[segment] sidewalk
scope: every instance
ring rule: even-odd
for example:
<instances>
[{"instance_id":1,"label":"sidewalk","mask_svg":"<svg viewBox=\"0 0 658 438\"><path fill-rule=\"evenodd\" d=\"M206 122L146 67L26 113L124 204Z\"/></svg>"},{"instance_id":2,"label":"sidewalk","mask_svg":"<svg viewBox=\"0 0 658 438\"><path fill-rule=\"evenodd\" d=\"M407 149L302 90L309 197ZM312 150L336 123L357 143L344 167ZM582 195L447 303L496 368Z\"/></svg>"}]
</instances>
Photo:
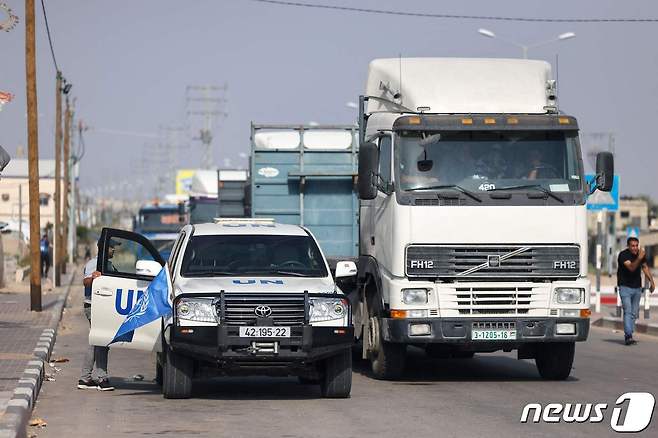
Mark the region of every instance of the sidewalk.
<instances>
[{"instance_id":1,"label":"sidewalk","mask_svg":"<svg viewBox=\"0 0 658 438\"><path fill-rule=\"evenodd\" d=\"M28 405L32 404L43 377L43 361L48 359L54 340L57 327L71 282L75 280L79 270L74 265L68 267L67 274L62 277L61 287L53 288L49 279L42 283L42 312L30 312L29 279L27 284L12 284L7 288L0 290L0 433L4 432L5 426L15 418L8 412L17 397L23 396ZM26 376L26 369L40 361L38 375ZM20 405L25 404L22 399Z\"/></svg>"},{"instance_id":2,"label":"sidewalk","mask_svg":"<svg viewBox=\"0 0 658 438\"><path fill-rule=\"evenodd\" d=\"M591 320L593 326L608 328L623 332L623 317L616 317L616 306L602 306L601 313L592 313ZM640 308L639 317L636 321L635 328L635 332L649 335L658 336L658 307L652 307L650 311L650 319L644 319L644 312L643 308Z\"/></svg>"}]
</instances>

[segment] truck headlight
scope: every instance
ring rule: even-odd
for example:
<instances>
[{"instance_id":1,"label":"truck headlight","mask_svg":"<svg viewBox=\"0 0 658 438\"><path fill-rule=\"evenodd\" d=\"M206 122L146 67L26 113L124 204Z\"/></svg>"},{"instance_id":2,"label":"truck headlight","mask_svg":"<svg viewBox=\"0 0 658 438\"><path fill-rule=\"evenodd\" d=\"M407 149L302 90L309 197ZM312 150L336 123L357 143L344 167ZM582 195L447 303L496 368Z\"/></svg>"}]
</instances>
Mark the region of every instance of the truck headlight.
<instances>
[{"instance_id":1,"label":"truck headlight","mask_svg":"<svg viewBox=\"0 0 658 438\"><path fill-rule=\"evenodd\" d=\"M404 304L411 305L426 304L428 301L428 293L427 289L421 289L416 288L412 289L402 289L402 300Z\"/></svg>"},{"instance_id":2,"label":"truck headlight","mask_svg":"<svg viewBox=\"0 0 658 438\"><path fill-rule=\"evenodd\" d=\"M349 316L349 304L347 300L339 298L316 298L310 297L309 323L326 321L343 320L342 325L347 325Z\"/></svg>"},{"instance_id":3,"label":"truck headlight","mask_svg":"<svg viewBox=\"0 0 658 438\"><path fill-rule=\"evenodd\" d=\"M211 298L181 298L178 302L176 308L176 314L178 319L190 321L216 323L217 321L215 307L213 306Z\"/></svg>"},{"instance_id":4,"label":"truck headlight","mask_svg":"<svg viewBox=\"0 0 658 438\"><path fill-rule=\"evenodd\" d=\"M554 302L560 304L580 304L583 300L584 293L584 289L580 288L564 288L560 287L555 289L554 294Z\"/></svg>"}]
</instances>

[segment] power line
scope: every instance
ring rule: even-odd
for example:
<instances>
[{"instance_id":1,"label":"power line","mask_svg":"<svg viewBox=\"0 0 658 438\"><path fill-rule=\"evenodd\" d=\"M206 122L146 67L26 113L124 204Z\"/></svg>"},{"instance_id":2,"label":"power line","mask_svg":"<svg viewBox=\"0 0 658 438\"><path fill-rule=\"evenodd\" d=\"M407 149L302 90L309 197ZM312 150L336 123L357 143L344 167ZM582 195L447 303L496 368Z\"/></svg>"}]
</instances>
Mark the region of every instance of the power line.
<instances>
[{"instance_id":1,"label":"power line","mask_svg":"<svg viewBox=\"0 0 658 438\"><path fill-rule=\"evenodd\" d=\"M344 11L360 13L386 15L429 18L444 19L495 21L520 22L570 23L653 23L658 22L658 18L543 18L521 17L469 15L447 14L416 12L363 8L322 4L313 4L301 2L278 0L250 0L253 2L263 3L281 6L297 7Z\"/></svg>"},{"instance_id":2,"label":"power line","mask_svg":"<svg viewBox=\"0 0 658 438\"><path fill-rule=\"evenodd\" d=\"M56 59L56 58L53 46L48 20L45 7L44 0L41 0L42 9L48 38L50 49L54 65L57 72L60 72Z\"/></svg>"}]
</instances>

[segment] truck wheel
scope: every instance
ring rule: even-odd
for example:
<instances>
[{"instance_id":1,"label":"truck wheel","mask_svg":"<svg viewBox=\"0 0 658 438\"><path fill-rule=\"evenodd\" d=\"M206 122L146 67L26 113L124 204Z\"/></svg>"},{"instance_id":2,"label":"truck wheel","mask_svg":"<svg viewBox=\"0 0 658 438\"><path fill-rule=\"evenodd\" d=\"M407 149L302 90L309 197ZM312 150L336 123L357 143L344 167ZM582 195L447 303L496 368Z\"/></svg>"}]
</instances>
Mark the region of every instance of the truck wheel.
<instances>
[{"instance_id":1,"label":"truck wheel","mask_svg":"<svg viewBox=\"0 0 658 438\"><path fill-rule=\"evenodd\" d=\"M568 378L571 371L575 353L575 343L571 342L551 343L542 345L538 345L538 350L535 360L539 373L544 380L564 380Z\"/></svg>"},{"instance_id":2,"label":"truck wheel","mask_svg":"<svg viewBox=\"0 0 658 438\"><path fill-rule=\"evenodd\" d=\"M324 374L320 383L322 396L326 398L350 398L352 382L352 354L350 349L346 349L341 352L324 360Z\"/></svg>"},{"instance_id":3,"label":"truck wheel","mask_svg":"<svg viewBox=\"0 0 658 438\"><path fill-rule=\"evenodd\" d=\"M163 369L163 384L162 388L164 398L171 399L185 399L191 396L193 370L194 364L193 360L189 358L176 353L165 345L165 353Z\"/></svg>"},{"instance_id":4,"label":"truck wheel","mask_svg":"<svg viewBox=\"0 0 658 438\"><path fill-rule=\"evenodd\" d=\"M158 386L162 386L163 382L163 374L162 357L162 353L157 353L156 362L156 369L155 382Z\"/></svg>"},{"instance_id":5,"label":"truck wheel","mask_svg":"<svg viewBox=\"0 0 658 438\"><path fill-rule=\"evenodd\" d=\"M400 378L404 370L406 358L406 344L389 343L384 341L381 334L379 318L375 317L371 317L369 321L368 346L371 368L375 378L386 380L394 380Z\"/></svg>"}]
</instances>

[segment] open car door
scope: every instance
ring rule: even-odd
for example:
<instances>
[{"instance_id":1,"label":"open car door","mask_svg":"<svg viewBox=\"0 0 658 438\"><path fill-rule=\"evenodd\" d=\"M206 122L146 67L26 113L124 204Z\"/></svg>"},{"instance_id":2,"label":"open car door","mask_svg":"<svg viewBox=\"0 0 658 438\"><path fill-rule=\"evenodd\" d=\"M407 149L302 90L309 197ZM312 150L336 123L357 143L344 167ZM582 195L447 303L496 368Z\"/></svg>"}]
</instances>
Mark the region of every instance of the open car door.
<instances>
[{"instance_id":1,"label":"open car door","mask_svg":"<svg viewBox=\"0 0 658 438\"><path fill-rule=\"evenodd\" d=\"M117 229L103 228L99 241L97 269L102 275L94 280L92 286L91 326L89 337L90 345L107 346L114 338L117 331L136 302L165 263L162 257L149 240L139 234ZM158 319L135 330L131 336L125 337L126 341L113 343L111 348L123 348L150 351L159 351L161 347L160 338L162 320Z\"/></svg>"}]
</instances>

